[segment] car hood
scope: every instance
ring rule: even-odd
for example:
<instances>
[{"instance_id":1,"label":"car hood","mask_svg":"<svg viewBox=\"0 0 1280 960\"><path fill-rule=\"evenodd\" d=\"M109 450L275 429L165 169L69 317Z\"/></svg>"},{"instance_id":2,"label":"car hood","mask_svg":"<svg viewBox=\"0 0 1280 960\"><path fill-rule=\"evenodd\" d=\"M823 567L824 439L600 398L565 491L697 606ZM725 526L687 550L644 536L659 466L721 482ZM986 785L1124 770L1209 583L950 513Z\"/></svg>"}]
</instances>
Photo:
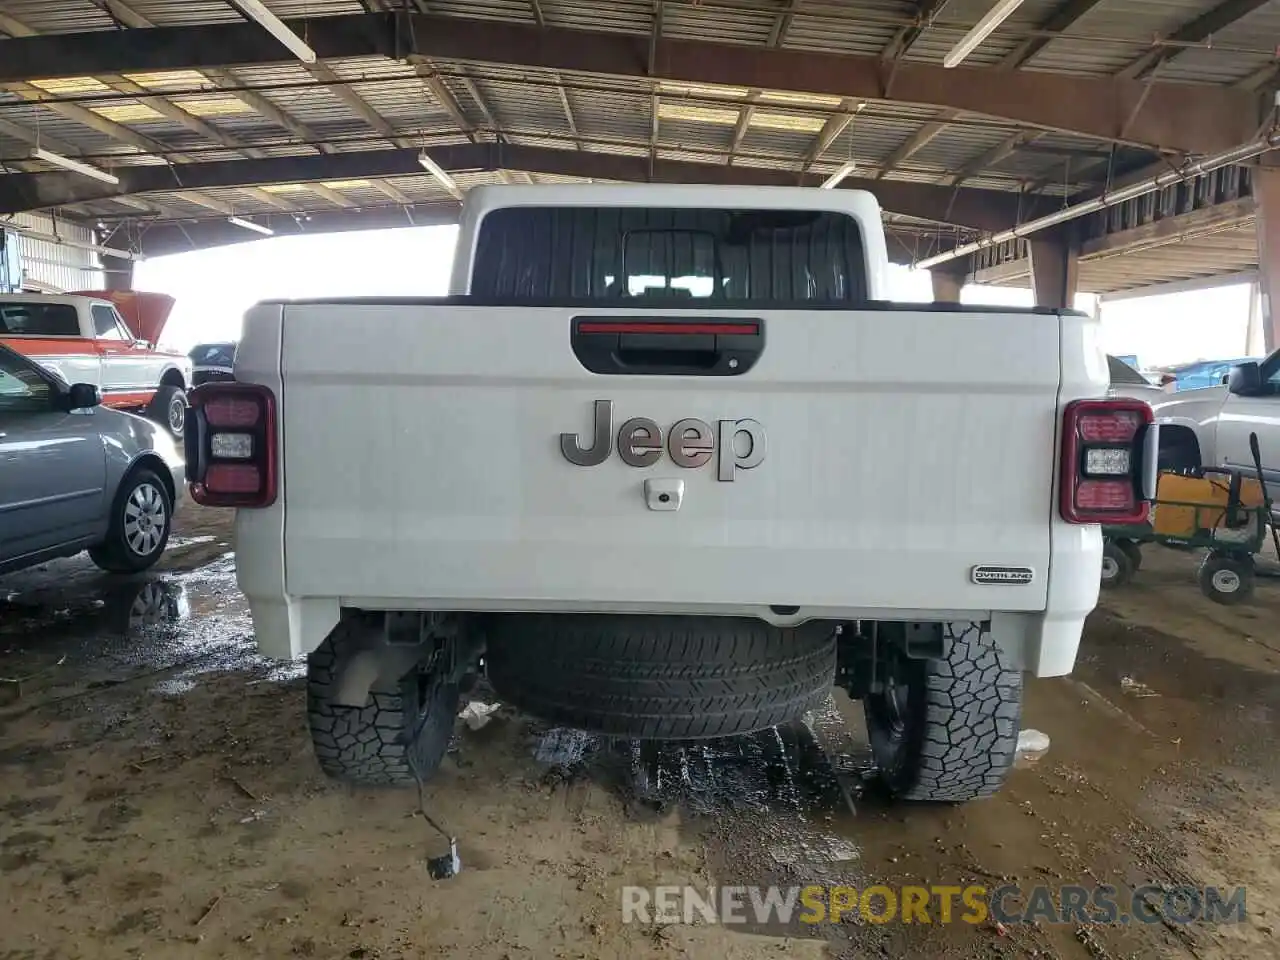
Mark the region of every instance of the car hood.
<instances>
[{"instance_id":1,"label":"car hood","mask_svg":"<svg viewBox=\"0 0 1280 960\"><path fill-rule=\"evenodd\" d=\"M175 298L161 293L133 291L77 291L76 295L86 296L108 301L114 304L134 336L155 345L159 340L176 302Z\"/></svg>"},{"instance_id":2,"label":"car hood","mask_svg":"<svg viewBox=\"0 0 1280 960\"><path fill-rule=\"evenodd\" d=\"M1175 392L1167 396L1159 403L1151 402L1156 416L1174 415L1181 409L1197 406L1208 402L1211 407L1219 407L1225 400L1229 393L1228 387L1221 385L1216 385Z\"/></svg>"}]
</instances>

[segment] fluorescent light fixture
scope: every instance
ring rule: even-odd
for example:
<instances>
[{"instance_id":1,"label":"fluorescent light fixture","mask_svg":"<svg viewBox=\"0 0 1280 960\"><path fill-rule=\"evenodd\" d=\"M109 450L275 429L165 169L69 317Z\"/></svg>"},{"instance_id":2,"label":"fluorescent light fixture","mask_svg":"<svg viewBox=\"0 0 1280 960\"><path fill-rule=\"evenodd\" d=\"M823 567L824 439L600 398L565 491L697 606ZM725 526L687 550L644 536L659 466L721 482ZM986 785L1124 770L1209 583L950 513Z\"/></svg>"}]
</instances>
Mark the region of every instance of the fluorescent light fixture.
<instances>
[{"instance_id":1,"label":"fluorescent light fixture","mask_svg":"<svg viewBox=\"0 0 1280 960\"><path fill-rule=\"evenodd\" d=\"M310 64L317 62L317 54L302 38L288 27L259 0L233 0L234 4L240 9L245 16L255 21L287 48L302 62Z\"/></svg>"},{"instance_id":2,"label":"fluorescent light fixture","mask_svg":"<svg viewBox=\"0 0 1280 960\"><path fill-rule=\"evenodd\" d=\"M32 151L31 157L63 168L67 170L111 184L117 185L121 182L117 176L89 165L42 148L37 148Z\"/></svg>"},{"instance_id":3,"label":"fluorescent light fixture","mask_svg":"<svg viewBox=\"0 0 1280 960\"><path fill-rule=\"evenodd\" d=\"M947 68L954 68L964 61L972 52L1020 6L1022 0L999 0L944 56L943 65Z\"/></svg>"},{"instance_id":4,"label":"fluorescent light fixture","mask_svg":"<svg viewBox=\"0 0 1280 960\"><path fill-rule=\"evenodd\" d=\"M826 189L833 189L854 172L857 164L853 161L848 161L843 164L821 184L821 188Z\"/></svg>"},{"instance_id":5,"label":"fluorescent light fixture","mask_svg":"<svg viewBox=\"0 0 1280 960\"><path fill-rule=\"evenodd\" d=\"M461 192L455 180L433 160L424 149L418 156L418 162L428 172L452 195L456 198L461 198Z\"/></svg>"},{"instance_id":6,"label":"fluorescent light fixture","mask_svg":"<svg viewBox=\"0 0 1280 960\"><path fill-rule=\"evenodd\" d=\"M244 219L233 216L228 218L228 222L239 227L259 233L268 236L274 236L275 231L269 227Z\"/></svg>"}]
</instances>

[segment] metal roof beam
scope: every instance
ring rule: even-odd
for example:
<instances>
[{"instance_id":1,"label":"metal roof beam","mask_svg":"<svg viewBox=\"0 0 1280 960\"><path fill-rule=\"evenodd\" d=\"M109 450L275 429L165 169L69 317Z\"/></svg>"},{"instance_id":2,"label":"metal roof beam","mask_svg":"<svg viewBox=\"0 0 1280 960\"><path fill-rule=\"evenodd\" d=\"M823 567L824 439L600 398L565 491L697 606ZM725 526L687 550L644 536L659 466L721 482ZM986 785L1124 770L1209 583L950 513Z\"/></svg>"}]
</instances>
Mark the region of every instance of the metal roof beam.
<instances>
[{"instance_id":1,"label":"metal roof beam","mask_svg":"<svg viewBox=\"0 0 1280 960\"><path fill-rule=\"evenodd\" d=\"M286 214L255 215L254 221L270 228L276 236L307 235L363 230L403 228L457 223L459 216L459 203L450 199L442 203L387 206L357 210L315 210L306 212L306 216ZM229 223L223 219L211 218L184 222L150 221L132 245L143 255L150 257L260 240L261 236Z\"/></svg>"},{"instance_id":2,"label":"metal roof beam","mask_svg":"<svg viewBox=\"0 0 1280 960\"><path fill-rule=\"evenodd\" d=\"M1176 44L1200 43L1266 4L1271 0L1225 0L1223 2L1176 30L1167 39ZM1130 63L1117 74L1118 78L1135 79L1148 75L1162 64L1178 55L1185 47L1160 45Z\"/></svg>"},{"instance_id":3,"label":"metal roof beam","mask_svg":"<svg viewBox=\"0 0 1280 960\"><path fill-rule=\"evenodd\" d=\"M1067 0L1039 25L1037 33L1063 33L1069 30L1086 14L1093 10L1103 0ZM1013 50L1003 58L1000 64L1000 69L1018 69L1037 54L1055 38L1051 36L1037 35L1024 40Z\"/></svg>"},{"instance_id":4,"label":"metal roof beam","mask_svg":"<svg viewBox=\"0 0 1280 960\"><path fill-rule=\"evenodd\" d=\"M805 155L802 169L806 171L816 162L845 130L863 106L862 102L846 98L841 104L841 113L830 115Z\"/></svg>"},{"instance_id":5,"label":"metal roof beam","mask_svg":"<svg viewBox=\"0 0 1280 960\"><path fill-rule=\"evenodd\" d=\"M185 164L178 166L141 166L116 168L122 183L113 185L65 173L15 174L0 178L0 213L16 212L127 195L179 190L258 187L274 183L313 183L332 180L422 175L414 150L387 150ZM738 167L730 169L720 164L658 160L634 156L484 143L430 148L431 157L444 169L453 172L506 169L623 182L653 181L676 183L781 185L817 185L824 179L816 174L799 175L793 170ZM884 209L918 218L950 222L981 230L1008 228L1022 218L1051 209L1028 204L1014 193L884 181L878 183L851 177L842 182L844 187L874 188Z\"/></svg>"},{"instance_id":6,"label":"metal roof beam","mask_svg":"<svg viewBox=\"0 0 1280 960\"><path fill-rule=\"evenodd\" d=\"M755 106L760 100L763 94L762 90L754 88L748 91L747 102L740 110L731 140L727 162L731 165L737 152L749 131L755 112ZM773 24L767 46L771 48L778 48L784 43L792 25L795 13L802 0L788 0L787 6L780 10ZM660 38L661 4L658 4L656 29Z\"/></svg>"},{"instance_id":7,"label":"metal roof beam","mask_svg":"<svg viewBox=\"0 0 1280 960\"><path fill-rule=\"evenodd\" d=\"M956 185L1003 160L1037 135L1026 131L1020 131L1007 137L999 143L966 163L953 174L948 175L939 181L942 185Z\"/></svg>"},{"instance_id":8,"label":"metal roof beam","mask_svg":"<svg viewBox=\"0 0 1280 960\"><path fill-rule=\"evenodd\" d=\"M919 0L915 16L916 22L909 26L901 26L890 41L881 52L881 57L886 60L896 60L905 55L929 26L933 18L947 2L947 0Z\"/></svg>"},{"instance_id":9,"label":"metal roof beam","mask_svg":"<svg viewBox=\"0 0 1280 960\"><path fill-rule=\"evenodd\" d=\"M880 175L908 159L943 132L948 122L955 120L963 111L949 110L943 112L937 120L926 124L887 159L880 171ZM1061 32L1068 30L1073 24L1096 6L1102 0L1068 0L1042 24L1041 30ZM1024 41L1002 58L994 69L997 73L1018 70L1052 39L1047 37L1034 37ZM948 181L958 184L962 179Z\"/></svg>"},{"instance_id":10,"label":"metal roof beam","mask_svg":"<svg viewBox=\"0 0 1280 960\"><path fill-rule=\"evenodd\" d=\"M164 97L156 95L123 76L113 74L98 78L118 91L129 93L170 119L220 145L236 151L247 157L256 158L264 155L262 151L244 144L184 110ZM305 138L315 140L314 134L261 95L238 90L235 96L252 109L298 136L305 134ZM94 0L95 4L106 11L118 24L131 29L148 29L153 27L152 22L121 0ZM285 198L266 191L254 189L250 191L260 201L284 210L291 210L295 207ZM204 74L215 86L243 86L238 78L226 71L211 71ZM189 201L218 211L220 202L193 191L184 196ZM351 206L349 202L338 193L326 198L340 206ZM175 153L171 159L182 160L187 158Z\"/></svg>"},{"instance_id":11,"label":"metal roof beam","mask_svg":"<svg viewBox=\"0 0 1280 960\"><path fill-rule=\"evenodd\" d=\"M334 152L336 148L323 142L305 125L260 94L236 89L235 96L256 112L305 142L313 144L321 153ZM340 84L333 86L339 79L327 65L317 63L306 68L317 81L325 84L359 116L384 135L394 132L389 123L355 92ZM94 0L123 26L136 29L150 29L155 24L120 0ZM207 70L203 75L217 87L244 87L243 82L229 71ZM244 146L212 129L213 139L250 157L263 156L260 150ZM410 200L392 185L378 181L372 184L376 190L395 202L406 203ZM337 206L347 208L355 205L344 196L329 188L319 187L316 192ZM254 191L254 195L271 205L284 209L293 209L293 205L283 198L267 191ZM408 142L392 137L392 141L400 146L407 146Z\"/></svg>"},{"instance_id":12,"label":"metal roof beam","mask_svg":"<svg viewBox=\"0 0 1280 960\"><path fill-rule=\"evenodd\" d=\"M1246 91L1202 85L1144 82L1126 78L1094 78L1038 72L1025 74L1013 85L1003 71L968 67L949 70L933 64L897 62L887 83L880 57L775 49L664 37L657 41L650 73L649 36L588 31L495 21L403 13L355 14L289 21L323 57L411 56L523 65L543 69L900 101L980 113L1106 139L1118 139L1135 106L1145 103L1125 137L1133 142L1171 151L1217 152L1247 141L1261 119L1260 98ZM150 30L61 34L2 41L0 83L49 77L278 63L288 59L279 44L252 24L232 22Z\"/></svg>"}]
</instances>

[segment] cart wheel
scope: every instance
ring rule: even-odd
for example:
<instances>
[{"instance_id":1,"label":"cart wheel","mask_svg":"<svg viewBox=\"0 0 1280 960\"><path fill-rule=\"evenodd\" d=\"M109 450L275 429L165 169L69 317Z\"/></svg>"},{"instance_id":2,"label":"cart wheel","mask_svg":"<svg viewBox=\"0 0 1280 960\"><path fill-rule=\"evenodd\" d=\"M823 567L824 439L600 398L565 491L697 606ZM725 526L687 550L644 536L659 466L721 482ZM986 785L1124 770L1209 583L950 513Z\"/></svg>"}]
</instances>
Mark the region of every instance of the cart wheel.
<instances>
[{"instance_id":1,"label":"cart wheel","mask_svg":"<svg viewBox=\"0 0 1280 960\"><path fill-rule=\"evenodd\" d=\"M1198 576L1200 586L1205 595L1215 602L1226 605L1233 605L1247 601L1254 593L1255 573L1251 562L1223 555L1208 554L1201 565Z\"/></svg>"},{"instance_id":2,"label":"cart wheel","mask_svg":"<svg viewBox=\"0 0 1280 960\"><path fill-rule=\"evenodd\" d=\"M1135 573L1141 569L1143 557L1140 545L1134 541L1128 540L1115 541L1117 545L1128 557Z\"/></svg>"},{"instance_id":3,"label":"cart wheel","mask_svg":"<svg viewBox=\"0 0 1280 960\"><path fill-rule=\"evenodd\" d=\"M1101 572L1101 587L1106 588L1113 588L1123 586L1132 579L1135 569L1132 559L1124 549L1113 541L1107 540L1104 544Z\"/></svg>"}]
</instances>

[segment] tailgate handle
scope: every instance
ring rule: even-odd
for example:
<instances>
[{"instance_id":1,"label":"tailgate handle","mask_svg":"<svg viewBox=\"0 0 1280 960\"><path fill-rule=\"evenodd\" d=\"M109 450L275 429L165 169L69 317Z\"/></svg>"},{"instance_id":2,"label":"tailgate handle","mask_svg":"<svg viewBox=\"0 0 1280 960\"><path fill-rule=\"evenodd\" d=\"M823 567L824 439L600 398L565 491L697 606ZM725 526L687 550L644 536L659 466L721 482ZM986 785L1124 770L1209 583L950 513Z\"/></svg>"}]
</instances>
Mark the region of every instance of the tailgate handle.
<instances>
[{"instance_id":1,"label":"tailgate handle","mask_svg":"<svg viewBox=\"0 0 1280 960\"><path fill-rule=\"evenodd\" d=\"M700 318L676 317L617 318L579 317L572 320L571 343L575 356L586 369L597 374L634 375L736 376L752 368L763 352L764 340L763 321L752 318Z\"/></svg>"}]
</instances>

